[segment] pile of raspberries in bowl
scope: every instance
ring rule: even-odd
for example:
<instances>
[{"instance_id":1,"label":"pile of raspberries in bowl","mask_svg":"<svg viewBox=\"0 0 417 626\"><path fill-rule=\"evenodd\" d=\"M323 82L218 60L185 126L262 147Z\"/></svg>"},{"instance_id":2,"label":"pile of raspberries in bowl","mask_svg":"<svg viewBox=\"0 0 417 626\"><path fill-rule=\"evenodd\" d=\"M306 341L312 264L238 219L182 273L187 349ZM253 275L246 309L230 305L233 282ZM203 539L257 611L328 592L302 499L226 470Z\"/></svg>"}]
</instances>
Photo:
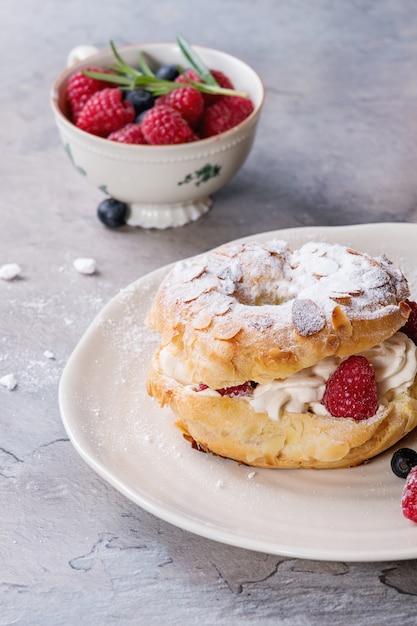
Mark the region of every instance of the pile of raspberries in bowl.
<instances>
[{"instance_id":1,"label":"pile of raspberries in bowl","mask_svg":"<svg viewBox=\"0 0 417 626\"><path fill-rule=\"evenodd\" d=\"M167 145L190 142L220 134L242 123L254 111L254 105L249 95L237 91L231 79L221 70L204 67L197 73L201 63L185 70L173 63L158 65L153 71L141 56L141 70L128 66L112 44L117 64L114 69L91 66L78 70L69 78L67 88L68 105L70 118L77 127L87 132L114 141L136 144ZM191 50L194 56L184 58L196 58L192 48L186 47L186 51Z\"/></svg>"}]
</instances>

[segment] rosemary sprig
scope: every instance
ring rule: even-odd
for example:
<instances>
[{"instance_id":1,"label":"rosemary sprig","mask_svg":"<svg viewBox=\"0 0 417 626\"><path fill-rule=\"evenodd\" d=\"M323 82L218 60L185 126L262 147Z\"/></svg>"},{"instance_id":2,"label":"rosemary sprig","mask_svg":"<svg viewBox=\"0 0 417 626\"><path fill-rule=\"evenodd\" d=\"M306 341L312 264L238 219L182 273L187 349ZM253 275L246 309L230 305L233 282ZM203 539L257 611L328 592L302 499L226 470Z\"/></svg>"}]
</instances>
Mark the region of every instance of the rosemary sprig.
<instances>
[{"instance_id":1,"label":"rosemary sprig","mask_svg":"<svg viewBox=\"0 0 417 626\"><path fill-rule=\"evenodd\" d=\"M216 80L213 76L208 68L199 56L193 49L186 39L181 35L177 35L176 38L177 43L183 55L197 74L206 84L214 86L219 86Z\"/></svg>"},{"instance_id":2,"label":"rosemary sprig","mask_svg":"<svg viewBox=\"0 0 417 626\"><path fill-rule=\"evenodd\" d=\"M139 65L142 71L142 73L148 76L154 76L154 74L149 66L146 61L144 54L143 54L140 50L138 54L139 60Z\"/></svg>"},{"instance_id":3,"label":"rosemary sprig","mask_svg":"<svg viewBox=\"0 0 417 626\"><path fill-rule=\"evenodd\" d=\"M173 90L184 86L184 83L176 82L157 78L147 63L143 53L139 51L138 57L139 70L133 67L125 62L115 47L114 43L110 40L110 46L115 58L115 64L107 68L115 73L109 73L87 70L83 70L83 74L92 78L112 83L123 89L132 89L140 87L148 91L155 97L166 94ZM177 35L177 42L184 57L203 82L194 81L186 77L188 83L203 93L231 96L249 97L246 93L220 87L208 68L184 37ZM179 67L180 73L184 74L183 69Z\"/></svg>"}]
</instances>

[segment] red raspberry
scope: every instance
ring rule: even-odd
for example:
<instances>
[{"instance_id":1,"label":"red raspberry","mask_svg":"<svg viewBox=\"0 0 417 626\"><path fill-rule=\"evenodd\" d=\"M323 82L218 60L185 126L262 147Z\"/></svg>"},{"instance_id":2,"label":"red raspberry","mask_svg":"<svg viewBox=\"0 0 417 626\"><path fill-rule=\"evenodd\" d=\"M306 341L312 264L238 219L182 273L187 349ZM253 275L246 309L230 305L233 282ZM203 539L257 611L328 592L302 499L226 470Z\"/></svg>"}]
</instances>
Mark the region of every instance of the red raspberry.
<instances>
[{"instance_id":1,"label":"red raspberry","mask_svg":"<svg viewBox=\"0 0 417 626\"><path fill-rule=\"evenodd\" d=\"M120 129L128 123L133 121L135 114L135 110L132 104L128 101L123 99L123 93L117 88L106 88L92 95L85 105L80 114L76 125L83 130L95 135L106 137L111 133Z\"/></svg>"},{"instance_id":2,"label":"red raspberry","mask_svg":"<svg viewBox=\"0 0 417 626\"><path fill-rule=\"evenodd\" d=\"M253 391L258 384L252 381L248 381L242 384L225 388L221 388L216 390L219 394L223 396L234 397L240 397L252 395ZM197 386L196 391L202 391L209 388L205 383L201 383Z\"/></svg>"},{"instance_id":3,"label":"red raspberry","mask_svg":"<svg viewBox=\"0 0 417 626\"><path fill-rule=\"evenodd\" d=\"M140 124L136 123L129 123L119 130L112 132L108 137L109 140L116 141L121 143L136 144L145 144L147 143L143 134Z\"/></svg>"},{"instance_id":4,"label":"red raspberry","mask_svg":"<svg viewBox=\"0 0 417 626\"><path fill-rule=\"evenodd\" d=\"M156 106L165 105L169 106L177 110L188 123L193 127L197 125L203 112L204 104L204 100L203 96L198 90L191 86L184 86L176 89L163 96L159 97L156 101Z\"/></svg>"},{"instance_id":5,"label":"red raspberry","mask_svg":"<svg viewBox=\"0 0 417 626\"><path fill-rule=\"evenodd\" d=\"M72 120L76 123L80 113L86 103L93 94L107 87L113 86L111 83L86 76L80 70L71 75L68 82L67 89L67 97L72 118ZM84 70L95 71L105 73L112 73L114 72L98 67L88 67Z\"/></svg>"},{"instance_id":6,"label":"red raspberry","mask_svg":"<svg viewBox=\"0 0 417 626\"><path fill-rule=\"evenodd\" d=\"M222 98L210 106L206 108L203 113L200 136L205 138L222 133L239 124L251 114L254 108L252 101L248 98L236 96L228 96Z\"/></svg>"},{"instance_id":7,"label":"red raspberry","mask_svg":"<svg viewBox=\"0 0 417 626\"><path fill-rule=\"evenodd\" d=\"M188 79L189 79L195 82L201 83L203 82L202 80L197 73L190 69L187 69L187 70L178 76L175 80L175 82L180 83L188 83Z\"/></svg>"},{"instance_id":8,"label":"red raspberry","mask_svg":"<svg viewBox=\"0 0 417 626\"><path fill-rule=\"evenodd\" d=\"M220 87L228 89L234 89L234 86L232 82L222 71L216 70L211 69L210 71ZM202 80L193 70L189 69L184 72L185 73L179 75L175 80L175 82L186 83L188 78L195 82L202 83ZM207 94L203 94L203 98L207 106L215 102L224 97L224 96L216 94Z\"/></svg>"},{"instance_id":9,"label":"red raspberry","mask_svg":"<svg viewBox=\"0 0 417 626\"><path fill-rule=\"evenodd\" d=\"M202 391L209 388L208 385L207 385L203 383L199 383L196 388L195 391Z\"/></svg>"},{"instance_id":10,"label":"red raspberry","mask_svg":"<svg viewBox=\"0 0 417 626\"><path fill-rule=\"evenodd\" d=\"M348 417L358 420L370 418L376 413L378 406L378 395L374 368L364 356L352 356L342 362L328 380L322 402L331 415L337 417Z\"/></svg>"},{"instance_id":11,"label":"red raspberry","mask_svg":"<svg viewBox=\"0 0 417 626\"><path fill-rule=\"evenodd\" d=\"M417 465L411 469L406 478L406 482L404 488L403 488L401 504L402 504L402 510L404 517L412 521L417 522Z\"/></svg>"},{"instance_id":12,"label":"red raspberry","mask_svg":"<svg viewBox=\"0 0 417 626\"><path fill-rule=\"evenodd\" d=\"M234 86L230 78L220 71L211 69L211 73L216 80L220 87L228 89L234 89Z\"/></svg>"},{"instance_id":13,"label":"red raspberry","mask_svg":"<svg viewBox=\"0 0 417 626\"><path fill-rule=\"evenodd\" d=\"M230 79L221 71L211 69L210 71L212 75L215 79L220 87L230 89L234 89L234 86ZM175 80L175 82L186 83L188 78L195 82L202 83L202 80L193 70L189 69L184 72L184 73L179 75Z\"/></svg>"},{"instance_id":14,"label":"red raspberry","mask_svg":"<svg viewBox=\"0 0 417 626\"><path fill-rule=\"evenodd\" d=\"M217 70L210 70L212 75L216 80L219 86L226 89L234 89L234 86L230 79L222 72ZM219 94L204 94L204 99L207 107L219 100L225 97Z\"/></svg>"},{"instance_id":15,"label":"red raspberry","mask_svg":"<svg viewBox=\"0 0 417 626\"><path fill-rule=\"evenodd\" d=\"M240 385L233 386L225 388L217 389L218 393L223 396L234 397L240 397L252 395L253 391L257 384L251 381L247 381L247 382Z\"/></svg>"},{"instance_id":16,"label":"red raspberry","mask_svg":"<svg viewBox=\"0 0 417 626\"><path fill-rule=\"evenodd\" d=\"M156 106L146 112L143 118L141 125L142 131L147 142L154 145L166 145L184 143L193 141L197 138L189 125L179 112L171 107L161 104L160 106Z\"/></svg>"},{"instance_id":17,"label":"red raspberry","mask_svg":"<svg viewBox=\"0 0 417 626\"><path fill-rule=\"evenodd\" d=\"M406 323L400 330L403 332L417 345L417 303L412 301L406 300L405 302L410 306L411 310L409 317Z\"/></svg>"}]
</instances>

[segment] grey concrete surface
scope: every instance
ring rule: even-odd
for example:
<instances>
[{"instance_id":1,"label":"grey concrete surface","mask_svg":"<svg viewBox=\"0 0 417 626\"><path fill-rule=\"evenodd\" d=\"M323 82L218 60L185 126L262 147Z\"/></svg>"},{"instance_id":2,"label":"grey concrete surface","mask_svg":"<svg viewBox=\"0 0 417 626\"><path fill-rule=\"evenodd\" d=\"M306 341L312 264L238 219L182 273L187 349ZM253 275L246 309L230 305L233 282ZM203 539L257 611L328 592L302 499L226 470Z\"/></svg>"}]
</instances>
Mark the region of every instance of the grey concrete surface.
<instances>
[{"instance_id":1,"label":"grey concrete surface","mask_svg":"<svg viewBox=\"0 0 417 626\"><path fill-rule=\"evenodd\" d=\"M23 0L17 5L7 0L1 3L0 174L0 265L14 261L23 268L20 279L0 282L0 377L13 371L19 385L12 391L0 386L0 625L99 625L271 624L284 626L411 625L417 612L417 561L370 563L320 562L261 554L199 538L162 521L137 507L98 477L77 454L63 429L57 401L58 381L69 356L95 315L121 288L155 268L237 237L288 227L417 220L417 4L411 0L257 0L169 1L137 2ZM140 41L172 40L177 31L199 44L220 48L249 62L264 79L267 97L254 148L242 171L215 196L213 209L199 221L179 229L153 231L125 228L110 232L97 221L94 210L103 196L74 171L60 143L49 105L50 85L65 65L68 50L83 42L105 48L111 38L118 44ZM90 278L73 272L72 261L84 255L95 258L100 272Z\"/></svg>"}]
</instances>

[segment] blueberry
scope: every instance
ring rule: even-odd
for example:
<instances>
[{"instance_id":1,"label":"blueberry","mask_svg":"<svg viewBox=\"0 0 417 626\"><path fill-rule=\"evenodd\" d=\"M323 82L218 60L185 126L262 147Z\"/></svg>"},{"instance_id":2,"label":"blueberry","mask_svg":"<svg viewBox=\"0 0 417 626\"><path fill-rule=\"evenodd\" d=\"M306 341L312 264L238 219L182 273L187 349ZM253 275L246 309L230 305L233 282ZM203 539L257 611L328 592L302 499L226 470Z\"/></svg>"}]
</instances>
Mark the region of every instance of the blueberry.
<instances>
[{"instance_id":1,"label":"blueberry","mask_svg":"<svg viewBox=\"0 0 417 626\"><path fill-rule=\"evenodd\" d=\"M138 115L142 112L153 107L154 103L154 98L151 93L145 90L146 89L137 88L135 89L126 91L124 94L124 99L132 103L135 109L136 115Z\"/></svg>"},{"instance_id":2,"label":"blueberry","mask_svg":"<svg viewBox=\"0 0 417 626\"><path fill-rule=\"evenodd\" d=\"M112 198L107 198L98 205L97 211L97 215L100 221L108 227L111 228L117 228L125 224L126 222L128 212L128 208L127 204Z\"/></svg>"},{"instance_id":3,"label":"blueberry","mask_svg":"<svg viewBox=\"0 0 417 626\"><path fill-rule=\"evenodd\" d=\"M176 66L168 64L163 65L159 66L155 73L155 77L165 80L174 81L179 74L179 72Z\"/></svg>"},{"instance_id":4,"label":"blueberry","mask_svg":"<svg viewBox=\"0 0 417 626\"><path fill-rule=\"evenodd\" d=\"M149 109L146 109L137 115L134 121L139 124L142 122L145 115Z\"/></svg>"},{"instance_id":5,"label":"blueberry","mask_svg":"<svg viewBox=\"0 0 417 626\"><path fill-rule=\"evenodd\" d=\"M396 451L393 455L391 461L391 468L395 475L401 478L406 478L408 474L413 467L417 465L417 452L409 448L401 448Z\"/></svg>"}]
</instances>

